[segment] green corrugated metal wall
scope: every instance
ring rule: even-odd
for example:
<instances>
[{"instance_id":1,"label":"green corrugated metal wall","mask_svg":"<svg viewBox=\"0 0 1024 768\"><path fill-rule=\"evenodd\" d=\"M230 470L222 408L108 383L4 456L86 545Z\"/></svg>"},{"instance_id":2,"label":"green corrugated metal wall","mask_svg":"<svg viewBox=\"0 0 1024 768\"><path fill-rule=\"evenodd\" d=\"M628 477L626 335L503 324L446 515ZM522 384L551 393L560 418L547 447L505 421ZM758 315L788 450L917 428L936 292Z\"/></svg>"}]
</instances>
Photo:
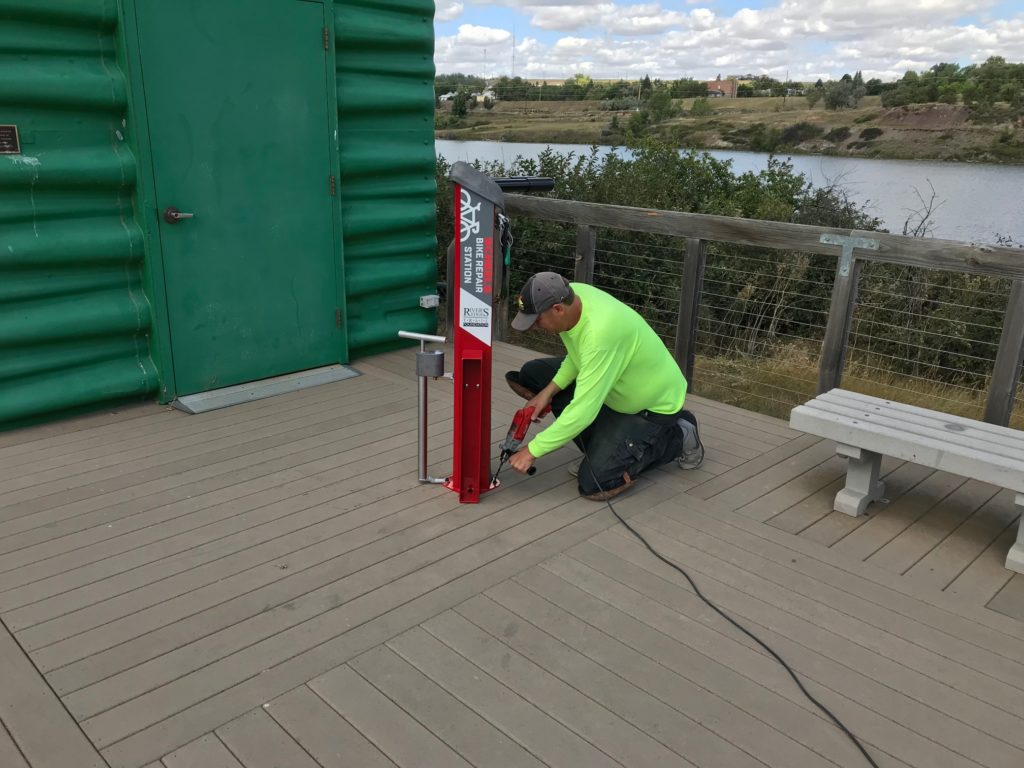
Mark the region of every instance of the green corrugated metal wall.
<instances>
[{"instance_id":1,"label":"green corrugated metal wall","mask_svg":"<svg viewBox=\"0 0 1024 768\"><path fill-rule=\"evenodd\" d=\"M137 168L121 127L127 111L127 82L117 62L116 34L118 17L116 0L0 0L0 123L17 123L22 139L22 155L0 155L0 425L29 417L155 392L158 378L146 342L151 320L150 305L143 290L144 238L132 211Z\"/></svg>"},{"instance_id":2,"label":"green corrugated metal wall","mask_svg":"<svg viewBox=\"0 0 1024 768\"><path fill-rule=\"evenodd\" d=\"M435 314L418 308L419 296L434 292L437 271L433 260L423 258L435 248L435 200L433 120L433 0L335 0L342 215L345 256L350 350L353 358L395 345L397 329L433 333L437 330Z\"/></svg>"},{"instance_id":3,"label":"green corrugated metal wall","mask_svg":"<svg viewBox=\"0 0 1024 768\"><path fill-rule=\"evenodd\" d=\"M154 396L160 381L150 351L152 312L146 289L145 237L135 212L139 168L124 129L129 93L118 43L119 0L0 0L0 123L17 123L22 135L22 155L0 156L0 427L110 401ZM335 0L341 194L350 352L354 359L394 345L397 329L433 331L434 313L418 308L418 297L434 290L433 2L429 0Z\"/></svg>"}]
</instances>

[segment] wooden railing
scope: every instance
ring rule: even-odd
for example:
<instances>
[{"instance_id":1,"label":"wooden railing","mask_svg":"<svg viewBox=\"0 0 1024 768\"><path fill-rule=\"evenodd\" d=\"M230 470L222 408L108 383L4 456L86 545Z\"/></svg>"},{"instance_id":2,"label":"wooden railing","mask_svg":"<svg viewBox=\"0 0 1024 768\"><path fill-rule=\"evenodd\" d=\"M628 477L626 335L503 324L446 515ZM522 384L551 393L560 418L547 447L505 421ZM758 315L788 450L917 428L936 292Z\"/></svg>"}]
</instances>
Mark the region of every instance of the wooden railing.
<instances>
[{"instance_id":1,"label":"wooden railing","mask_svg":"<svg viewBox=\"0 0 1024 768\"><path fill-rule=\"evenodd\" d=\"M1008 425L1024 358L1024 250L937 239L926 239L869 231L835 229L823 227L514 195L505 195L506 210L513 216L564 222L577 226L574 280L593 283L597 228L619 229L679 237L686 240L674 355L689 381L693 379L698 317L709 242L717 242L834 256L838 261L819 367L818 394L841 385L861 263L869 260L929 269L971 273L1013 280L987 396L984 420L993 424ZM501 307L500 317L508 317L508 305Z\"/></svg>"}]
</instances>

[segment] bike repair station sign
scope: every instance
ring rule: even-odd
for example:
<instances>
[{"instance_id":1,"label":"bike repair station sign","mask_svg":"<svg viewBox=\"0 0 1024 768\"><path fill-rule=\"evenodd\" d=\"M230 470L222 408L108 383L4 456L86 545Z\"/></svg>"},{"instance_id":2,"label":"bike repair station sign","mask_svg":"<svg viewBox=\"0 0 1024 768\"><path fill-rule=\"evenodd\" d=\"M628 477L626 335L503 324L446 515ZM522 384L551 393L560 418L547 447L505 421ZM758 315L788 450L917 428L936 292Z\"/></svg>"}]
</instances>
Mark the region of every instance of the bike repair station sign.
<instances>
[{"instance_id":1,"label":"bike repair station sign","mask_svg":"<svg viewBox=\"0 0 1024 768\"><path fill-rule=\"evenodd\" d=\"M493 294L494 204L464 187L460 187L459 265L460 300L458 326L488 346L492 345Z\"/></svg>"}]
</instances>

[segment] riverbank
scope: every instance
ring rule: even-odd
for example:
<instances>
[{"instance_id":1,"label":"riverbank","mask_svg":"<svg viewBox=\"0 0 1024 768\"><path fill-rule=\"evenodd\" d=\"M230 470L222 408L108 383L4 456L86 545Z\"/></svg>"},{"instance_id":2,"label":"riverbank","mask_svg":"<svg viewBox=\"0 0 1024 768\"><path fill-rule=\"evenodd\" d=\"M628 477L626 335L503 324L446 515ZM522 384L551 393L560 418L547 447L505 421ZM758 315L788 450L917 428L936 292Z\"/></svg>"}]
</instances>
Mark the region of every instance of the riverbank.
<instances>
[{"instance_id":1,"label":"riverbank","mask_svg":"<svg viewBox=\"0 0 1024 768\"><path fill-rule=\"evenodd\" d=\"M819 104L810 109L805 98L708 99L711 114L693 116L693 98L676 102L682 114L646 127L642 135L658 137L679 147L706 150L767 151L781 153L865 158L1013 164L1024 164L1024 123L1003 121L983 122L973 121L967 108L958 105L930 104L887 109L881 106L879 97L866 97L859 108L831 111ZM600 102L495 102L490 110L480 106L460 120L453 119L450 102L440 105L436 117L436 139L621 145L634 112L602 110Z\"/></svg>"}]
</instances>

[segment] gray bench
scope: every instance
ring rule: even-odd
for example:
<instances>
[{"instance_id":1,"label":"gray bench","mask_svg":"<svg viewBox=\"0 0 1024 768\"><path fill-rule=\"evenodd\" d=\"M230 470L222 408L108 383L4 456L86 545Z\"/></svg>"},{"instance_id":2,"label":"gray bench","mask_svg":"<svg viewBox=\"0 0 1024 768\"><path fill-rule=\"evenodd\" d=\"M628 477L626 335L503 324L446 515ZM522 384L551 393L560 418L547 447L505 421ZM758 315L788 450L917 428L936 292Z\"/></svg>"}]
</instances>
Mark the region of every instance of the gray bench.
<instances>
[{"instance_id":1,"label":"gray bench","mask_svg":"<svg viewBox=\"0 0 1024 768\"><path fill-rule=\"evenodd\" d=\"M1016 508L1024 511L1024 432L838 389L834 389L791 411L790 424L793 428L836 441L838 453L848 458L846 486L835 497L834 509L854 516L862 515L870 502L883 498L884 484L879 478L880 462L884 455L964 476L1014 491ZM1011 547L1006 562L1007 569L1024 573L1024 525L1023 521L1018 528L1016 543Z\"/></svg>"}]
</instances>

